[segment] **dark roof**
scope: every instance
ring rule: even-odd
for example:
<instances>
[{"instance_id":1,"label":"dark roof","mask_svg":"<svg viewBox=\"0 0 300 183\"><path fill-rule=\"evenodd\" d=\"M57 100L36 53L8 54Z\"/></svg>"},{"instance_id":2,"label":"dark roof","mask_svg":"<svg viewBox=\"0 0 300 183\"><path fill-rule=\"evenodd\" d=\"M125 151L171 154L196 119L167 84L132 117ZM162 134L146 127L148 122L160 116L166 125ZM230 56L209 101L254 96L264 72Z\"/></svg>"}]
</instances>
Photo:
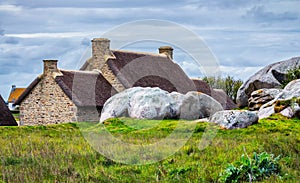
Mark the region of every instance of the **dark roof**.
<instances>
[{"instance_id":1,"label":"dark roof","mask_svg":"<svg viewBox=\"0 0 300 183\"><path fill-rule=\"evenodd\" d=\"M208 85L205 81L198 79L192 79L192 80L194 83L196 87L197 91L204 93L211 96L211 90L212 90L209 85L209 83Z\"/></svg>"},{"instance_id":2,"label":"dark roof","mask_svg":"<svg viewBox=\"0 0 300 183\"><path fill-rule=\"evenodd\" d=\"M58 76L54 79L59 85L67 96L78 106L103 106L106 100L113 95L117 93L116 91L106 79L99 73L91 71L71 71L61 70L62 76Z\"/></svg>"},{"instance_id":3,"label":"dark roof","mask_svg":"<svg viewBox=\"0 0 300 183\"><path fill-rule=\"evenodd\" d=\"M107 64L125 87L126 88L134 87L138 86L143 87L158 87L169 92L176 91L182 93L186 93L189 91L199 91L208 95L212 97L219 102L220 102L224 109L232 109L236 107L235 103L227 96L225 92L214 90L205 82L201 80L191 80L185 73L180 66L173 62L170 58L163 54L154 54L134 52L122 51L111 51L116 58L110 58L107 60Z\"/></svg>"},{"instance_id":4,"label":"dark roof","mask_svg":"<svg viewBox=\"0 0 300 183\"><path fill-rule=\"evenodd\" d=\"M67 96L73 101L75 105L80 106L103 106L106 100L116 93L118 92L114 89L111 85L100 73L91 71L75 71L59 70L62 74L55 77L56 82ZM22 101L40 81L42 77L38 77L33 81L21 96L14 104L20 104Z\"/></svg>"},{"instance_id":5,"label":"dark roof","mask_svg":"<svg viewBox=\"0 0 300 183\"><path fill-rule=\"evenodd\" d=\"M1 95L0 96L0 126L18 126L17 122L15 120L10 111L6 105L4 100L3 99Z\"/></svg>"},{"instance_id":6,"label":"dark roof","mask_svg":"<svg viewBox=\"0 0 300 183\"><path fill-rule=\"evenodd\" d=\"M211 96L220 103L221 103L222 107L226 110L228 110L236 108L237 106L233 101L224 91L225 90L219 89L213 89L211 93Z\"/></svg>"},{"instance_id":7,"label":"dark roof","mask_svg":"<svg viewBox=\"0 0 300 183\"><path fill-rule=\"evenodd\" d=\"M175 91L182 93L186 93L189 91L195 91L196 88L193 82L185 73L180 66L173 62L170 58L163 54L154 54L134 52L124 51L111 51L116 58L110 58L107 60L107 64L120 81L126 88L130 88L135 86L148 87L159 87L162 89L170 92Z\"/></svg>"},{"instance_id":8,"label":"dark roof","mask_svg":"<svg viewBox=\"0 0 300 183\"><path fill-rule=\"evenodd\" d=\"M198 79L193 79L194 84L195 83L197 90L210 96L219 102L225 110L232 109L236 108L236 105L232 100L223 90L219 89L212 89L205 81Z\"/></svg>"}]
</instances>

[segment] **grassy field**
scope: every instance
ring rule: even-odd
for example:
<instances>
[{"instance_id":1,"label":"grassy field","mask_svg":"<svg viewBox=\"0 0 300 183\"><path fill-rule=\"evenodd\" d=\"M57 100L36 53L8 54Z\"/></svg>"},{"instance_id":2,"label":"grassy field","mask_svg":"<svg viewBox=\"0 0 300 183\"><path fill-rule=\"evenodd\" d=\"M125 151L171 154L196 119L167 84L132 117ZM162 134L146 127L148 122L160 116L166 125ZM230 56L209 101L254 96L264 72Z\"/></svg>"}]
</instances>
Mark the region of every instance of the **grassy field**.
<instances>
[{"instance_id":1,"label":"grassy field","mask_svg":"<svg viewBox=\"0 0 300 183\"><path fill-rule=\"evenodd\" d=\"M203 122L184 121L170 120L157 121L153 120L136 120L125 118L108 120L104 125L92 123L72 123L44 126L0 127L0 147L1 158L0 169L0 181L7 182L217 182L221 171L225 168L227 164L239 159L241 155L245 153L249 154L264 152L272 153L276 156L281 155L280 164L282 168L282 179L272 177L262 182L299 182L300 174L299 154L300 148L300 119L289 119L279 116L273 116L266 120L262 120L257 124L244 129L234 130L219 130L215 138L208 144L207 148L200 150L198 146L208 124ZM112 161L99 153L86 141L84 135L101 133L105 128L114 136L129 144L148 145L168 137L175 128L184 131L193 130L192 136L182 148L174 154L158 162L144 165L129 165ZM195 129L187 129L183 127L195 124ZM132 159L128 162L134 163L139 162ZM163 152L168 149L158 149ZM107 149L113 148L108 145ZM179 136L175 138L185 138Z\"/></svg>"}]
</instances>

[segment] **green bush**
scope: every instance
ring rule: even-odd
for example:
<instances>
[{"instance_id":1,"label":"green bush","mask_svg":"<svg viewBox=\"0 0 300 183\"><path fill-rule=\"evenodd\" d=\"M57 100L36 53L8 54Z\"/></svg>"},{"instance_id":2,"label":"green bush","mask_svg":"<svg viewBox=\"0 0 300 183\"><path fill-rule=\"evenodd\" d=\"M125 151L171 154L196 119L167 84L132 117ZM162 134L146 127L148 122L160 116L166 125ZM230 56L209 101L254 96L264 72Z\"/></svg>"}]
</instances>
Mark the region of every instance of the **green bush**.
<instances>
[{"instance_id":1,"label":"green bush","mask_svg":"<svg viewBox=\"0 0 300 183\"><path fill-rule=\"evenodd\" d=\"M243 83L242 80L236 80L231 76L227 76L224 78L220 77L204 77L203 80L204 81L208 83L213 89L223 89L230 98L235 102L236 102L237 92L240 87Z\"/></svg>"},{"instance_id":2,"label":"green bush","mask_svg":"<svg viewBox=\"0 0 300 183\"><path fill-rule=\"evenodd\" d=\"M288 71L283 82L282 83L282 88L284 88L287 84L293 80L298 79L300 79L300 66L293 68L289 70Z\"/></svg>"},{"instance_id":3,"label":"green bush","mask_svg":"<svg viewBox=\"0 0 300 183\"><path fill-rule=\"evenodd\" d=\"M265 152L264 152L260 154L256 154L255 151L252 158L251 158L246 155L242 155L239 161L234 162L234 164L228 164L226 168L220 175L220 181L223 182L227 183L244 181L248 181L250 182L255 181L259 181L270 177L271 175L280 176L280 167L278 163L278 161L280 157L273 158L274 154L269 154Z\"/></svg>"}]
</instances>

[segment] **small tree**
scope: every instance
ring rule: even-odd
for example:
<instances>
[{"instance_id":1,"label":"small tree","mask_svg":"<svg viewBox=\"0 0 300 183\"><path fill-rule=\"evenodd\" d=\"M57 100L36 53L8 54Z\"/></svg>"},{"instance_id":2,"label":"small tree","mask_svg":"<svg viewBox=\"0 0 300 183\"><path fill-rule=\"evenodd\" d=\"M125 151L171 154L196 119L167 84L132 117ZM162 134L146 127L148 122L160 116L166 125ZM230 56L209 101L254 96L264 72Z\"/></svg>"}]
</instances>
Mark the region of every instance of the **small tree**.
<instances>
[{"instance_id":1,"label":"small tree","mask_svg":"<svg viewBox=\"0 0 300 183\"><path fill-rule=\"evenodd\" d=\"M282 88L284 88L287 84L293 80L298 79L300 79L300 65L297 67L293 68L289 70L288 71L282 84Z\"/></svg>"},{"instance_id":2,"label":"small tree","mask_svg":"<svg viewBox=\"0 0 300 183\"><path fill-rule=\"evenodd\" d=\"M231 75L230 77L229 75L224 78L220 77L204 77L203 80L209 84L211 88L216 89L223 89L230 98L235 102L236 102L237 92L240 87L242 84L243 83L242 80L235 80Z\"/></svg>"}]
</instances>

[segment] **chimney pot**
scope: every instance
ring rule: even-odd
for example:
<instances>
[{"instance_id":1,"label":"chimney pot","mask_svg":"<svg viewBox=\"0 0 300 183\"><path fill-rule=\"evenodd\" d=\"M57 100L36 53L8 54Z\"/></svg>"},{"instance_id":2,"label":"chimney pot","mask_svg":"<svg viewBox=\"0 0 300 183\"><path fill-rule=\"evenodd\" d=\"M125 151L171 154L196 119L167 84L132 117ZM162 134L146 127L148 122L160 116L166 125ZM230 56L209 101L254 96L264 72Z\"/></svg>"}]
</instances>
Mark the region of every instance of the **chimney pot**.
<instances>
[{"instance_id":1,"label":"chimney pot","mask_svg":"<svg viewBox=\"0 0 300 183\"><path fill-rule=\"evenodd\" d=\"M173 59L173 48L170 46L161 46L159 49L159 54L165 54L171 59Z\"/></svg>"}]
</instances>

